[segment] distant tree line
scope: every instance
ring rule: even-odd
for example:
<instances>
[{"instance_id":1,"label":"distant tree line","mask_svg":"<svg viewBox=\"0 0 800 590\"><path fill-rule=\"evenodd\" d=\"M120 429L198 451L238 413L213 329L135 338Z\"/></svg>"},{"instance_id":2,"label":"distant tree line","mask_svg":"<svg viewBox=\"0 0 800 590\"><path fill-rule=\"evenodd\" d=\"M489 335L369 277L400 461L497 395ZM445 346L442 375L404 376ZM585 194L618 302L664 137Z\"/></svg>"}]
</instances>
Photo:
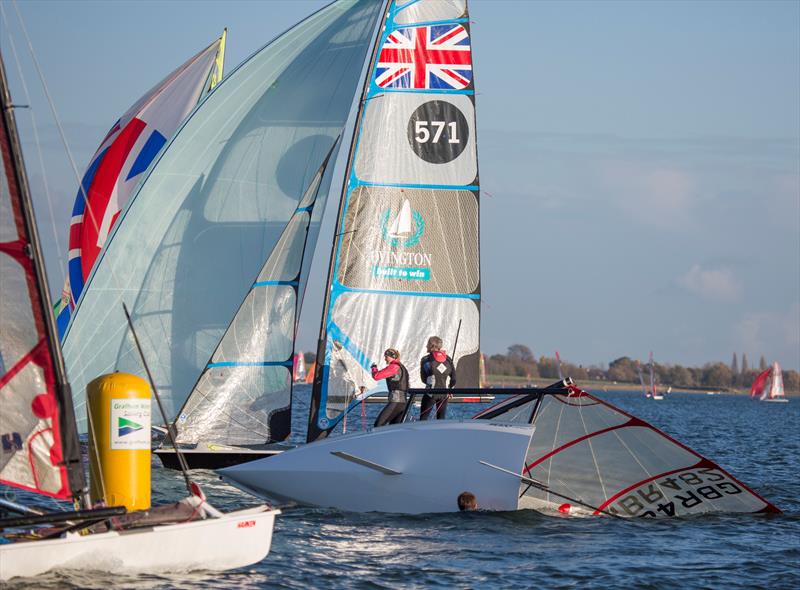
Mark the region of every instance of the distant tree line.
<instances>
[{"instance_id":1,"label":"distant tree line","mask_svg":"<svg viewBox=\"0 0 800 590\"><path fill-rule=\"evenodd\" d=\"M761 356L758 368L750 368L745 354L740 363L735 352L730 365L720 362L707 363L701 367L686 367L679 365L665 365L654 362L654 374L659 385L693 389L697 388L718 390L749 389L756 376L768 367L765 357ZM537 360L529 347L521 344L510 345L505 355L497 354L486 357L486 372L491 375L549 379L558 380L558 364L555 358L540 356ZM571 377L577 381L586 380L614 381L620 383L639 384L638 364L645 376L645 383L649 382L649 372L646 364L624 356L610 362L607 370L596 366L585 367L561 360L561 367L564 377ZM793 370L783 370L785 392L800 393L800 373Z\"/></svg>"}]
</instances>

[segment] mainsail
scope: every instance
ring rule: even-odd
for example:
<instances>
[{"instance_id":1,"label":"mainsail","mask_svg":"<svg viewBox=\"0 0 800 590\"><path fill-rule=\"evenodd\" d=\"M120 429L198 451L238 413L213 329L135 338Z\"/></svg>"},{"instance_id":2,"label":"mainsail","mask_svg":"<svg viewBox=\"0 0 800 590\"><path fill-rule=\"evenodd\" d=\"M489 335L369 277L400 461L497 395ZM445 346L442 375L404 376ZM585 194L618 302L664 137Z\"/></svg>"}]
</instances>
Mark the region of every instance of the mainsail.
<instances>
[{"instance_id":1,"label":"mainsail","mask_svg":"<svg viewBox=\"0 0 800 590\"><path fill-rule=\"evenodd\" d=\"M380 2L343 1L328 5L274 40L235 69L192 113L154 163L122 214L89 280L64 341L65 360L75 389L79 416L85 384L98 375L117 370L139 373L141 368L128 336L121 304L124 300L131 308L143 346L169 413L175 415L201 376L269 256L275 248L349 116L358 83L381 10ZM318 230L318 215L332 179L330 166L321 184L309 231Z\"/></svg>"},{"instance_id":2,"label":"mainsail","mask_svg":"<svg viewBox=\"0 0 800 590\"><path fill-rule=\"evenodd\" d=\"M319 365L315 375L307 440L317 439L333 429L356 397L378 386L371 378L370 364L380 362L385 348L396 348L410 373L412 386L419 386L419 359L424 355L427 338L437 335L455 349L459 386L474 387L478 383L480 282L478 229L479 209L474 94L468 14L465 1L390 1L366 82L339 211L317 355Z\"/></svg>"},{"instance_id":3,"label":"mainsail","mask_svg":"<svg viewBox=\"0 0 800 590\"><path fill-rule=\"evenodd\" d=\"M179 443L212 443L228 445L258 445L285 440L291 432L291 397L293 381L294 346L301 301L300 286L306 284L309 265L302 265L306 252L313 249L316 236L314 231L309 244L309 228L323 176L339 145L337 138L305 193L267 261L264 265L181 411L177 421Z\"/></svg>"},{"instance_id":4,"label":"mainsail","mask_svg":"<svg viewBox=\"0 0 800 590\"><path fill-rule=\"evenodd\" d=\"M758 375L751 386L750 396L754 397L758 396L760 401L786 401L781 368L777 360L773 365Z\"/></svg>"},{"instance_id":5,"label":"mainsail","mask_svg":"<svg viewBox=\"0 0 800 590\"><path fill-rule=\"evenodd\" d=\"M67 277L56 311L59 332L63 335L69 322L71 314L93 267L98 255L121 211L145 171L188 114L207 93L221 80L226 32L222 36L171 73L137 101L111 128L92 158L79 187L71 215L68 250L69 254ZM120 268L118 272L124 273L126 269Z\"/></svg>"},{"instance_id":6,"label":"mainsail","mask_svg":"<svg viewBox=\"0 0 800 590\"><path fill-rule=\"evenodd\" d=\"M573 386L562 391L541 396L521 394L479 414L476 418L515 423L533 421L534 429L523 467L518 507L570 514L609 514L626 517L668 517L713 512L781 512L720 467L647 423Z\"/></svg>"},{"instance_id":7,"label":"mainsail","mask_svg":"<svg viewBox=\"0 0 800 590\"><path fill-rule=\"evenodd\" d=\"M70 394L59 349L50 303L42 256L3 62L0 56L0 100L2 108L2 126L0 130L0 152L2 156L0 171L0 304L0 438L0 482L61 499L71 498L84 488L84 480Z\"/></svg>"}]
</instances>

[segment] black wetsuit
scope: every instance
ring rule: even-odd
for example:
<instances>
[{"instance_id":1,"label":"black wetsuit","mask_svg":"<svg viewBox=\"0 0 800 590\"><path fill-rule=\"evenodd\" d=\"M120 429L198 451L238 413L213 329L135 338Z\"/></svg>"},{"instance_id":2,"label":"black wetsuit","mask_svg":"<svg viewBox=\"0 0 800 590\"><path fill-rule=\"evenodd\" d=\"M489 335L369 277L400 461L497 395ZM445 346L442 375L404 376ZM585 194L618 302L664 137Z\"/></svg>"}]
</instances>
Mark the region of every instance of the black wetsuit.
<instances>
[{"instance_id":1,"label":"black wetsuit","mask_svg":"<svg viewBox=\"0 0 800 590\"><path fill-rule=\"evenodd\" d=\"M406 367L398 361L393 361L390 365L380 371L373 369L373 377L378 379L385 378L387 383L388 393L388 403L382 410L376 420L374 426L377 427L387 424L395 424L401 422L405 408L406 402L406 397L409 386L409 375ZM398 369L392 374L386 374L394 364Z\"/></svg>"},{"instance_id":2,"label":"black wetsuit","mask_svg":"<svg viewBox=\"0 0 800 590\"><path fill-rule=\"evenodd\" d=\"M456 377L455 369L452 359L445 354L430 353L420 360L420 378L427 388L443 389L448 387L447 379L449 376L449 388L455 387ZM421 401L420 420L426 420L432 417L435 409L437 419L445 419L448 401L448 396L444 394L437 394L431 395L425 394ZM444 360L440 360L443 355Z\"/></svg>"}]
</instances>

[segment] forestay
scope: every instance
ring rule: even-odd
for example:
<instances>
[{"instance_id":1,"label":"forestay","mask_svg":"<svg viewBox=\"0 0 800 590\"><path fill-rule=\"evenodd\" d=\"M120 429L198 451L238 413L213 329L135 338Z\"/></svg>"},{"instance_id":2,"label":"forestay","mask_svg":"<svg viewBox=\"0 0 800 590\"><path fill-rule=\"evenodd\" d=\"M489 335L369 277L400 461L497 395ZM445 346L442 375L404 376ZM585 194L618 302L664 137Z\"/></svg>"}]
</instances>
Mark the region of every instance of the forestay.
<instances>
[{"instance_id":1,"label":"forestay","mask_svg":"<svg viewBox=\"0 0 800 590\"><path fill-rule=\"evenodd\" d=\"M291 432L291 395L292 391L295 337L300 306L301 285L306 285L309 266L303 264L306 253L313 250L318 232L309 230L322 179L330 162L334 161L339 143L337 139L325 158L277 243L181 411L177 422L179 443L214 443L228 445L255 445L285 440Z\"/></svg>"},{"instance_id":2,"label":"forestay","mask_svg":"<svg viewBox=\"0 0 800 590\"><path fill-rule=\"evenodd\" d=\"M411 387L420 386L419 365L428 336L439 335L451 350L458 336L455 358L459 386L477 386L478 372L480 275L479 266L479 205L473 74L466 1L390 1L370 69L339 213L317 357L325 360L321 370L316 371L308 438L313 440L334 428L354 399L378 385L371 379L370 364L383 362L382 352L388 347L398 349L411 377Z\"/></svg>"},{"instance_id":3,"label":"forestay","mask_svg":"<svg viewBox=\"0 0 800 590\"><path fill-rule=\"evenodd\" d=\"M39 245L4 66L0 57L0 154L2 158L0 175L0 482L65 500L83 488L83 475L69 392L59 354L50 308L42 257Z\"/></svg>"},{"instance_id":4,"label":"forestay","mask_svg":"<svg viewBox=\"0 0 800 590\"><path fill-rule=\"evenodd\" d=\"M609 513L625 517L670 517L712 512L780 512L776 508L717 465L645 422L575 387L569 387L565 392L542 396L533 421L534 430L521 474L545 485L551 493L521 481L519 507L572 514L594 514ZM564 498L572 498L583 503L569 502Z\"/></svg>"},{"instance_id":5,"label":"forestay","mask_svg":"<svg viewBox=\"0 0 800 590\"><path fill-rule=\"evenodd\" d=\"M121 304L124 300L132 310L142 344L168 413L174 415L189 395L276 244L350 113L353 97L380 11L380 3L345 1L325 7L273 41L242 64L197 107L159 157L125 209L90 278L64 342L65 360L76 394L76 412L83 417L85 385L96 376L116 370L141 373L140 364L127 331Z\"/></svg>"}]
</instances>

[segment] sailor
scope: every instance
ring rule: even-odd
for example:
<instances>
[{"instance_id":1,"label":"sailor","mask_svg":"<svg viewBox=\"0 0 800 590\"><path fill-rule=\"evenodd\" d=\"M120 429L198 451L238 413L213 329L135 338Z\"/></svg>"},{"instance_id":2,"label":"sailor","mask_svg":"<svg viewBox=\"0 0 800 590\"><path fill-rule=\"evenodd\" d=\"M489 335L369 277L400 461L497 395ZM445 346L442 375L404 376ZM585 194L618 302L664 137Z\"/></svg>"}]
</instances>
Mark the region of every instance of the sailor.
<instances>
[{"instance_id":1,"label":"sailor","mask_svg":"<svg viewBox=\"0 0 800 590\"><path fill-rule=\"evenodd\" d=\"M400 361L400 354L397 350L390 348L384 352L384 359L387 364L385 368L378 370L376 363L371 366L373 380L386 379L388 391L388 402L379 415L374 426L378 427L387 424L395 424L402 421L406 403L406 396L409 385L409 375L407 369Z\"/></svg>"},{"instance_id":2,"label":"sailor","mask_svg":"<svg viewBox=\"0 0 800 590\"><path fill-rule=\"evenodd\" d=\"M468 491L464 491L458 496L457 501L458 506L460 511L473 511L478 509L476 496L472 493Z\"/></svg>"},{"instance_id":3,"label":"sailor","mask_svg":"<svg viewBox=\"0 0 800 590\"><path fill-rule=\"evenodd\" d=\"M420 362L420 378L427 388L444 389L448 387L453 388L456 382L456 374L454 365L452 360L442 348L442 339L437 336L433 336L428 339L426 347L429 354L423 357ZM437 419L445 419L449 395L444 394L425 394L421 401L420 420L428 420L435 412ZM449 386L447 382L449 376Z\"/></svg>"}]
</instances>

